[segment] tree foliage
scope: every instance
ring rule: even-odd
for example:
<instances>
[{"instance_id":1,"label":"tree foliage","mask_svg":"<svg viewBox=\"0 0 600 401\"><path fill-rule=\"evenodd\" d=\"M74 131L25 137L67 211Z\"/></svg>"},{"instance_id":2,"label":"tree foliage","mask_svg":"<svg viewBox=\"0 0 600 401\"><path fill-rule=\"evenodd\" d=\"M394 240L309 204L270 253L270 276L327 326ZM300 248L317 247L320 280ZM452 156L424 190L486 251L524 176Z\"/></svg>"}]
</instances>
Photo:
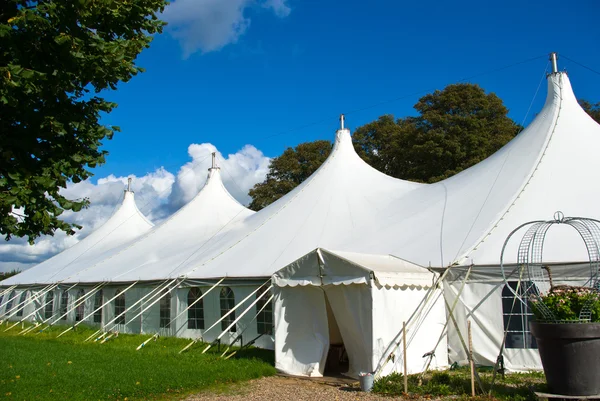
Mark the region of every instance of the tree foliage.
<instances>
[{"instance_id":1,"label":"tree foliage","mask_svg":"<svg viewBox=\"0 0 600 401\"><path fill-rule=\"evenodd\" d=\"M5 0L0 3L0 137L0 231L8 240L12 236L28 236L30 243L41 234L53 234L58 228L72 234L77 226L61 220L59 216L66 210L78 211L89 204L87 199L70 200L58 193L69 181L78 182L92 176L90 169L104 162L106 152L100 149L104 139L110 139L119 127L101 125L100 120L102 114L111 112L117 105L103 98L101 91L116 89L119 82L125 82L143 70L135 61L139 53L149 46L153 34L162 32L163 24L156 15L163 11L166 4L164 0Z\"/></svg>"},{"instance_id":2,"label":"tree foliage","mask_svg":"<svg viewBox=\"0 0 600 401\"><path fill-rule=\"evenodd\" d=\"M600 102L598 102L594 104L586 100L581 99L580 98L579 103L581 106L586 112L589 115L599 124L600 124Z\"/></svg>"},{"instance_id":3,"label":"tree foliage","mask_svg":"<svg viewBox=\"0 0 600 401\"><path fill-rule=\"evenodd\" d=\"M487 158L510 140L520 131L521 127L507 116L508 110L494 93L486 94L481 87L471 84L455 84L421 98L415 106L419 116L396 119L391 115L385 115L374 121L358 128L353 135L354 146L358 154L373 167L393 177L420 182L435 182L449 177ZM282 155L273 159L266 180L256 185L249 193L252 199L251 209L258 210L278 199L312 174L326 158L332 146L327 140L299 145L295 150L290 148Z\"/></svg>"},{"instance_id":4,"label":"tree foliage","mask_svg":"<svg viewBox=\"0 0 600 401\"><path fill-rule=\"evenodd\" d=\"M332 149L332 142L325 140L317 140L317 141L300 144L294 148L287 148L281 156L273 158L270 164L269 171L264 182L256 184L249 192L252 201L248 208L255 210L260 210L283 196L289 192L301 183L320 167L329 155Z\"/></svg>"},{"instance_id":5,"label":"tree foliage","mask_svg":"<svg viewBox=\"0 0 600 401\"><path fill-rule=\"evenodd\" d=\"M498 150L518 133L522 128L507 116L508 110L503 104L502 100L493 93L487 94L479 85L467 84L455 84L422 97L414 107L420 116L394 120L393 116L384 116L373 122L357 129L353 137L361 155L374 167L389 175L407 180L422 182L435 182L449 177L483 160Z\"/></svg>"}]
</instances>

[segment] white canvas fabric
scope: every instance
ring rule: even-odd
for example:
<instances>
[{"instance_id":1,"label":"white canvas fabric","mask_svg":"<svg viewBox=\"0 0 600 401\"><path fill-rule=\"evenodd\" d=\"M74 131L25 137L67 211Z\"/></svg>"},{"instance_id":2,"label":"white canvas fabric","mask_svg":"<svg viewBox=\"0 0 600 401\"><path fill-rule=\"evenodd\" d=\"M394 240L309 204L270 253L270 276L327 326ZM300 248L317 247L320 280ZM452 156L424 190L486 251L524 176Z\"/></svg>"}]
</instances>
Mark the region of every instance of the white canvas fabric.
<instances>
[{"instance_id":1,"label":"white canvas fabric","mask_svg":"<svg viewBox=\"0 0 600 401\"><path fill-rule=\"evenodd\" d=\"M215 230L209 241L196 239L185 258L173 263L166 260L174 251L161 242L142 251L130 252L131 258L115 257L105 263L101 269L86 271L77 277L77 281L92 282L106 279L120 281L153 280L184 276L199 279L227 277L245 278L268 277L282 267L317 247L337 243L351 232L369 223L374 224L376 214L393 200L423 185L396 179L382 174L365 163L355 152L349 130L343 129L337 132L335 144L331 154L324 164L311 176L291 192L258 213L239 217L246 217L237 224L222 221L227 227L221 231ZM148 253L154 256L158 252L163 255L154 262L146 263ZM186 223L193 217L186 217ZM182 229L174 224L173 228Z\"/></svg>"},{"instance_id":2,"label":"white canvas fabric","mask_svg":"<svg viewBox=\"0 0 600 401\"><path fill-rule=\"evenodd\" d=\"M600 212L596 200L600 195L600 189L595 185L600 167L600 158L595 154L600 147L600 126L581 109L572 90L567 74L563 72L548 75L548 96L544 107L531 124L503 148L482 162L446 180L419 188L392 202L375 217L376 224L366 225L340 248L360 252L391 253L418 264L444 267L452 265L498 265L503 242L512 230L527 221L551 219L556 211L562 211L567 216L578 216L600 218ZM544 261L579 261L588 259L576 235L560 235L545 248ZM511 243L506 254L508 263L515 263L518 240Z\"/></svg>"},{"instance_id":3,"label":"white canvas fabric","mask_svg":"<svg viewBox=\"0 0 600 401\"><path fill-rule=\"evenodd\" d=\"M396 345L401 334L403 321L408 321L407 348L407 362L410 373L417 373L423 370L428 360L422 356L435 348L436 355L430 367L437 368L447 365L446 341L442 333L444 329L445 313L440 290L431 288L436 276L428 270L387 255L357 254L320 249L316 249L272 275L272 282L276 286L275 309L275 342L276 368L284 373L303 376L319 376L323 375L330 344L342 342L347 352L350 364L347 375L357 377L360 372L376 372L386 374L396 371L402 371L404 357ZM435 292L434 301L419 309L425 296L431 295L430 291ZM380 282L380 272L387 284ZM327 302L332 310L327 313ZM439 347L435 347L441 336Z\"/></svg>"},{"instance_id":4,"label":"white canvas fabric","mask_svg":"<svg viewBox=\"0 0 600 401\"><path fill-rule=\"evenodd\" d=\"M76 244L51 258L21 273L6 280L2 281L2 285L29 284L56 282L68 278L78 271L90 266L98 257L139 237L150 230L154 226L139 210L136 205L133 192L125 190L122 204L105 223Z\"/></svg>"},{"instance_id":5,"label":"white canvas fabric","mask_svg":"<svg viewBox=\"0 0 600 401\"><path fill-rule=\"evenodd\" d=\"M78 282L98 282L109 281L116 282L166 278L192 258L198 250L212 241L216 235L233 227L240 221L254 213L235 200L223 186L219 167L209 168L206 184L192 200L159 226L133 242L111 253L106 255L91 268L87 268L69 279ZM153 272L147 276L145 272Z\"/></svg>"}]
</instances>

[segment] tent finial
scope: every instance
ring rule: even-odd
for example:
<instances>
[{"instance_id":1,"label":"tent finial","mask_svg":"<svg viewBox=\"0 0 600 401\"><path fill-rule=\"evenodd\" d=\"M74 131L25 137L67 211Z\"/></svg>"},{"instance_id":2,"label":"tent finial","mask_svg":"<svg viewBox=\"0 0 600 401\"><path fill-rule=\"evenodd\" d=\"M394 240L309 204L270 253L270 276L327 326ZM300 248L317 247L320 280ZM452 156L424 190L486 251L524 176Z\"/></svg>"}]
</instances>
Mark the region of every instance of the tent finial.
<instances>
[{"instance_id":1,"label":"tent finial","mask_svg":"<svg viewBox=\"0 0 600 401\"><path fill-rule=\"evenodd\" d=\"M217 169L219 169L218 165L217 167L216 156L216 152L213 152L211 153L212 157L212 164L210 168L208 169L209 171Z\"/></svg>"},{"instance_id":2,"label":"tent finial","mask_svg":"<svg viewBox=\"0 0 600 401\"><path fill-rule=\"evenodd\" d=\"M551 61L552 65L552 72L553 74L558 73L558 68L557 64L558 54L555 52L553 52L549 54L549 60Z\"/></svg>"},{"instance_id":3,"label":"tent finial","mask_svg":"<svg viewBox=\"0 0 600 401\"><path fill-rule=\"evenodd\" d=\"M344 128L345 117L344 114L341 114L340 117L340 129L343 130Z\"/></svg>"},{"instance_id":4,"label":"tent finial","mask_svg":"<svg viewBox=\"0 0 600 401\"><path fill-rule=\"evenodd\" d=\"M131 185L132 179L130 176L128 179L127 190L127 192L131 192Z\"/></svg>"}]
</instances>

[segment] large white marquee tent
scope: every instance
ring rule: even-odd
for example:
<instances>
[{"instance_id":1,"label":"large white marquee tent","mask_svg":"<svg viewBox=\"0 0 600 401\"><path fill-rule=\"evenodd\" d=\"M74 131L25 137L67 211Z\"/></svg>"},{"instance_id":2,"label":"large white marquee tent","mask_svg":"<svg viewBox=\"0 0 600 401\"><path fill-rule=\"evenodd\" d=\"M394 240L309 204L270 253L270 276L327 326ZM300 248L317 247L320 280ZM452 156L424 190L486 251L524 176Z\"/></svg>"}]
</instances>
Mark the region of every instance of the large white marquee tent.
<instances>
[{"instance_id":1,"label":"large white marquee tent","mask_svg":"<svg viewBox=\"0 0 600 401\"><path fill-rule=\"evenodd\" d=\"M321 375L331 342L343 342L350 358L350 375L366 369L397 370L397 363L380 362L392 359L401 321L409 320L411 343L408 358L411 372L419 371L422 360L414 356L424 350L435 353L434 368L466 359L460 336L465 337L466 320L472 320L476 363L493 365L503 343L504 317L515 311L507 311L503 302L504 281L499 271L500 252L505 238L516 227L529 220L547 220L559 209L569 216L600 217L596 203L600 190L594 184L600 164L594 153L600 144L600 127L579 107L566 73L556 71L548 75L548 93L545 106L530 125L494 155L455 176L435 184L418 184L392 178L369 167L354 151L349 129L338 129L333 150L326 162L299 187L256 214L246 209L225 192L216 168L211 169L206 186L190 204L159 226L135 240L123 240L124 245L105 250L93 263L74 263L47 273L42 264L35 268L39 274L25 272L1 284L5 287L59 283L91 287L100 284L115 288L137 284L129 294L127 319L141 317L130 329L134 331L157 331L159 325L158 289L175 290L175 304L160 302L161 315L165 307L179 314L167 333L213 341L221 329L209 334L201 327L190 325L190 287L198 287L202 294L222 288L206 296L202 312L207 324L221 321L223 333L229 323L243 333L248 326L269 323L261 312L258 288L270 279L274 295L275 335L264 329L250 329L245 337L267 336L259 345L276 349L278 369L294 374ZM528 338L527 313L522 311L524 325L512 331L504 355L507 368L515 370L540 368L539 357ZM585 253L574 236L561 232L551 240L545 260L575 264L585 261ZM507 264L515 264L516 244L510 243L506 255ZM236 307L241 316L223 317ZM223 341L230 341L239 336L231 332ZM444 319L443 307L453 319ZM576 282L581 278L575 273L571 281Z\"/></svg>"}]
</instances>

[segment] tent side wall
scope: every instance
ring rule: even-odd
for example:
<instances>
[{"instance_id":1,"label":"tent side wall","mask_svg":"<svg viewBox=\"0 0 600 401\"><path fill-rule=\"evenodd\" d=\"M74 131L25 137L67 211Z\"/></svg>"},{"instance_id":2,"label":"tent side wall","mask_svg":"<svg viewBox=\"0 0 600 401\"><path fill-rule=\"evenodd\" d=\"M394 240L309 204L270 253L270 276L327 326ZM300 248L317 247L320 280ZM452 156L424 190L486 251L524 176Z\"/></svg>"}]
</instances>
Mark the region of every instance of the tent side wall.
<instances>
[{"instance_id":1,"label":"tent side wall","mask_svg":"<svg viewBox=\"0 0 600 401\"><path fill-rule=\"evenodd\" d=\"M434 358L429 366L433 369L447 367L448 361L446 335L443 335L445 319L445 309L441 290L410 286L389 288L373 285L371 291L373 302L373 370L381 363L380 375L384 376L394 372L403 372L402 326L403 322L407 321L407 367L410 374L423 372L429 359L422 356L434 350ZM424 297L432 297L430 302L422 304ZM387 362L390 352L394 354ZM440 342L435 350L436 344L441 337Z\"/></svg>"},{"instance_id":2,"label":"tent side wall","mask_svg":"<svg viewBox=\"0 0 600 401\"><path fill-rule=\"evenodd\" d=\"M453 269L444 280L444 296L448 305L452 306L458 297L458 301L452 314L457 323L456 326L448 315L448 336L449 362L464 365L468 363L467 355L460 337L467 341L467 320L472 321L472 331L474 360L477 365L492 366L496 363L504 337L505 327L510 316L510 330L512 338L507 338L506 346L503 352L505 368L510 371L527 371L543 369L538 351L530 336L528 323L532 317L531 311L517 300L513 307L514 295L508 288L508 292L499 266L476 266L472 271L462 289L467 269L459 268ZM589 277L589 264L582 263L566 266L554 266L555 285L584 285ZM515 289L519 273L515 273L508 281Z\"/></svg>"},{"instance_id":3,"label":"tent side wall","mask_svg":"<svg viewBox=\"0 0 600 401\"><path fill-rule=\"evenodd\" d=\"M289 374L301 376L318 377L323 375L326 360L329 347L329 333L324 291L320 288L308 285L309 286L285 287L274 287L275 348L275 366L278 371Z\"/></svg>"}]
</instances>

